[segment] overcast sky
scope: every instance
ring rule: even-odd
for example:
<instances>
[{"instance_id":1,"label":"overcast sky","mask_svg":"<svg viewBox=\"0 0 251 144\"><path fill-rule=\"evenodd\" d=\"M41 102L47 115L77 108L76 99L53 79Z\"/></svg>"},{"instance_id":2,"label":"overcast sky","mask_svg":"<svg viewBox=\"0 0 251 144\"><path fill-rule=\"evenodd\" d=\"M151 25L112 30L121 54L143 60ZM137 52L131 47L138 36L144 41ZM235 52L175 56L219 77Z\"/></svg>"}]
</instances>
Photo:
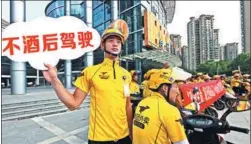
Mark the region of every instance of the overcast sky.
<instances>
[{"instance_id":1,"label":"overcast sky","mask_svg":"<svg viewBox=\"0 0 251 144\"><path fill-rule=\"evenodd\" d=\"M194 16L194 17L198 18L201 14L205 14L214 15L214 27L215 29L219 29L219 43L223 45L226 43L237 42L239 43L239 49L241 45L240 43L241 41L241 34L240 7L240 2L238 1L176 1L176 8L174 18L172 23L168 25L168 29L169 33L178 34L182 35L182 43L183 45L187 45L187 24L190 20L190 17Z\"/></svg>"},{"instance_id":2,"label":"overcast sky","mask_svg":"<svg viewBox=\"0 0 251 144\"><path fill-rule=\"evenodd\" d=\"M240 9L240 1L176 1L176 8L174 18L172 23L168 25L168 29L169 33L178 34L182 35L182 45L187 45L187 24L191 16L198 17L202 14L209 14L215 16L215 20L214 27L219 30L219 42L222 46L226 43L237 42L239 43L239 52L240 50L241 43ZM27 21L28 21L40 16L44 16L44 10L49 1L27 1L27 6L26 10L27 14ZM2 18L9 21L9 1L2 1Z\"/></svg>"}]
</instances>

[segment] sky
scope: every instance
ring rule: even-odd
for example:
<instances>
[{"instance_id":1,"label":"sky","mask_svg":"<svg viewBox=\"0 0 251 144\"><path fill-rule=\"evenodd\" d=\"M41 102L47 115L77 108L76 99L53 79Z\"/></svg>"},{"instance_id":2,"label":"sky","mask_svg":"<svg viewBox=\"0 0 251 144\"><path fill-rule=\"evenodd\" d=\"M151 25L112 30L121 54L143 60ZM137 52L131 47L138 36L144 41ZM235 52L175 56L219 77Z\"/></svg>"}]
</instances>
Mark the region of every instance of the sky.
<instances>
[{"instance_id":1,"label":"sky","mask_svg":"<svg viewBox=\"0 0 251 144\"><path fill-rule=\"evenodd\" d=\"M176 1L176 8L174 18L171 24L168 25L168 29L169 33L174 34L180 34L182 37L181 42L182 40L182 45L187 45L187 24L190 20L190 17L195 16L193 17L198 18L201 14L205 14L214 15L214 27L215 29L219 29L219 42L221 45L225 45L226 43L237 42L239 43L239 50L240 52L241 40L241 35L240 6L240 2L238 1Z\"/></svg>"},{"instance_id":2,"label":"sky","mask_svg":"<svg viewBox=\"0 0 251 144\"><path fill-rule=\"evenodd\" d=\"M241 41L241 36L240 5L240 1L176 1L176 5L174 18L171 24L168 25L168 30L170 34L180 34L182 37L181 41L183 45L187 45L187 24L192 16L198 18L201 14L205 14L214 15L215 20L214 24L214 28L219 30L219 43L224 46L226 43L237 42L239 43L239 51L240 53ZM45 6L51 1L26 1L27 9L26 7L27 17L27 21L28 21L40 16L45 16L44 12ZM2 18L9 21L9 1L2 1Z\"/></svg>"}]
</instances>

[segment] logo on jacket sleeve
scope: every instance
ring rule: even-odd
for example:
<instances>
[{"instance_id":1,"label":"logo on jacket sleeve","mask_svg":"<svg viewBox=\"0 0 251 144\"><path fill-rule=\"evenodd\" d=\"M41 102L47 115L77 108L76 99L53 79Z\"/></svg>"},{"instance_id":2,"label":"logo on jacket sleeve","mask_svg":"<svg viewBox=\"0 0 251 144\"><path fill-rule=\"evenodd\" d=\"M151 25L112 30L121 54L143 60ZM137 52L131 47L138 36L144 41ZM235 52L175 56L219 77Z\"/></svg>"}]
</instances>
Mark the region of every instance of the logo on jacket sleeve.
<instances>
[{"instance_id":1,"label":"logo on jacket sleeve","mask_svg":"<svg viewBox=\"0 0 251 144\"><path fill-rule=\"evenodd\" d=\"M151 108L148 106L139 106L140 110L138 111L141 113L147 109Z\"/></svg>"}]
</instances>

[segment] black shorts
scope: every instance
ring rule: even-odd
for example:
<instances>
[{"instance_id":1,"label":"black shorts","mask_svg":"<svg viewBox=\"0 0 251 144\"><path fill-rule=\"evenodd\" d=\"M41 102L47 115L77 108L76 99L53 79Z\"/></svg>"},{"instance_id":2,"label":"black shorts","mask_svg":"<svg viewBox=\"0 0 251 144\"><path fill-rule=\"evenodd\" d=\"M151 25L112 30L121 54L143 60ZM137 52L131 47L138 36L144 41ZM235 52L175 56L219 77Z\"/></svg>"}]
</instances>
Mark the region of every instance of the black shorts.
<instances>
[{"instance_id":1,"label":"black shorts","mask_svg":"<svg viewBox=\"0 0 251 144\"><path fill-rule=\"evenodd\" d=\"M126 137L121 139L115 142L116 141L96 141L88 140L88 144L132 144L132 142L130 138L129 137L129 136Z\"/></svg>"}]
</instances>

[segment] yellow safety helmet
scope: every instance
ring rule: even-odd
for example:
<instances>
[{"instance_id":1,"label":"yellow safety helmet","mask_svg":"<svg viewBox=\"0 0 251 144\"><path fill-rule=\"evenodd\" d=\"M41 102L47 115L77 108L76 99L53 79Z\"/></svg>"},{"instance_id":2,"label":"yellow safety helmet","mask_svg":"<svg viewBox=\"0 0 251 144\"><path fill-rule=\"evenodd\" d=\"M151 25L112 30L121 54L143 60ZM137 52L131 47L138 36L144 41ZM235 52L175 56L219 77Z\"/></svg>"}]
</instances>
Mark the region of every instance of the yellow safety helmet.
<instances>
[{"instance_id":1,"label":"yellow safety helmet","mask_svg":"<svg viewBox=\"0 0 251 144\"><path fill-rule=\"evenodd\" d=\"M243 86L250 86L250 83L248 82L243 82Z\"/></svg>"},{"instance_id":2,"label":"yellow safety helmet","mask_svg":"<svg viewBox=\"0 0 251 144\"><path fill-rule=\"evenodd\" d=\"M247 78L251 75L248 74L244 74L243 77Z\"/></svg>"},{"instance_id":3,"label":"yellow safety helmet","mask_svg":"<svg viewBox=\"0 0 251 144\"><path fill-rule=\"evenodd\" d=\"M214 75L213 78L214 79L220 78L220 76L218 75Z\"/></svg>"},{"instance_id":4,"label":"yellow safety helmet","mask_svg":"<svg viewBox=\"0 0 251 144\"><path fill-rule=\"evenodd\" d=\"M212 78L208 75L203 75L203 79L207 80Z\"/></svg>"},{"instance_id":5,"label":"yellow safety helmet","mask_svg":"<svg viewBox=\"0 0 251 144\"><path fill-rule=\"evenodd\" d=\"M132 70L130 72L131 76L137 75L140 74L140 71Z\"/></svg>"},{"instance_id":6,"label":"yellow safety helmet","mask_svg":"<svg viewBox=\"0 0 251 144\"><path fill-rule=\"evenodd\" d=\"M236 73L232 76L236 77L240 77L240 74Z\"/></svg>"},{"instance_id":7,"label":"yellow safety helmet","mask_svg":"<svg viewBox=\"0 0 251 144\"><path fill-rule=\"evenodd\" d=\"M116 20L112 23L110 25L103 33L101 37L101 43L103 43L106 38L113 35L117 36L121 38L122 43L123 45L128 37L129 33L129 29L127 24L124 20L118 19Z\"/></svg>"},{"instance_id":8,"label":"yellow safety helmet","mask_svg":"<svg viewBox=\"0 0 251 144\"><path fill-rule=\"evenodd\" d=\"M151 75L152 74L158 70L159 69L152 69L148 71L144 74L144 79L149 79Z\"/></svg>"},{"instance_id":9,"label":"yellow safety helmet","mask_svg":"<svg viewBox=\"0 0 251 144\"><path fill-rule=\"evenodd\" d=\"M196 74L198 75L196 76L200 76L204 75L200 72Z\"/></svg>"},{"instance_id":10,"label":"yellow safety helmet","mask_svg":"<svg viewBox=\"0 0 251 144\"><path fill-rule=\"evenodd\" d=\"M235 73L239 73L241 71L237 70L233 70L232 72L233 76Z\"/></svg>"},{"instance_id":11,"label":"yellow safety helmet","mask_svg":"<svg viewBox=\"0 0 251 144\"><path fill-rule=\"evenodd\" d=\"M149 88L153 90L154 90L158 89L161 84L173 84L175 80L172 76L172 69L168 68L170 69L160 69L152 74L148 83L149 83Z\"/></svg>"}]
</instances>

